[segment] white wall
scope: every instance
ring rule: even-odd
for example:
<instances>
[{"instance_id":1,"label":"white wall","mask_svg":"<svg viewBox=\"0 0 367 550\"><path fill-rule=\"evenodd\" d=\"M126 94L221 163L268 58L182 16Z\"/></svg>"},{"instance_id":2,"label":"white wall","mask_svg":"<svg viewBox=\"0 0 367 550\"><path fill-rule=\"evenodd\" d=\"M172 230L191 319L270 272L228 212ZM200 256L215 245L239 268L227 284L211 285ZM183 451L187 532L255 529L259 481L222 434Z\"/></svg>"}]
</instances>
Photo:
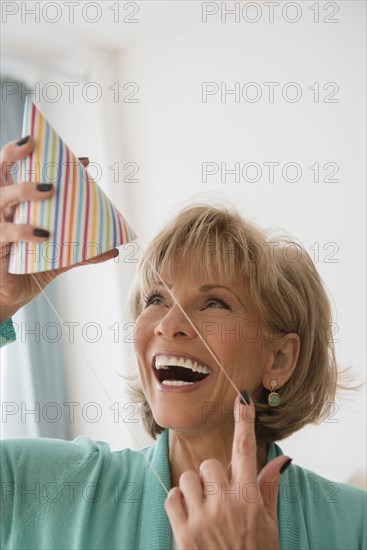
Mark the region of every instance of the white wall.
<instances>
[{"instance_id":1,"label":"white wall","mask_svg":"<svg viewBox=\"0 0 367 550\"><path fill-rule=\"evenodd\" d=\"M365 369L364 262L365 241L363 235L364 190L363 85L363 3L340 3L339 24L312 23L311 2L303 3L303 15L298 23L290 24L278 17L270 24L264 16L257 24L227 22L222 24L217 14L205 24L201 22L200 3L187 3L185 26L176 33L156 33L147 40L113 51L92 45L92 40L76 40L70 56L52 58L72 73L53 75L48 62L43 81L74 79L96 80L104 90L103 100L93 104L81 99L72 105L66 97L55 106L44 101L41 107L65 140L78 155L86 155L102 165L101 185L137 231L139 245L145 245L169 216L194 194L203 199L213 195L232 199L244 214L265 226L281 226L299 238L312 255L318 246L320 253L317 266L334 299L336 321L339 327L337 349L341 366L354 365L356 373L363 378ZM116 263L84 268L70 272L60 279L63 295L60 316L65 321L79 322L75 345L65 341L66 364L70 395L68 400L80 403L73 426L74 436L82 433L108 441L114 449L129 446L137 448L151 441L137 424L114 423L109 401L99 383L93 379L88 363L96 370L113 402L123 402L123 383L118 376L131 366L129 344L122 341L126 337L124 307L135 266L120 260ZM333 422L305 429L280 445L298 463L333 479L345 481L365 468L365 395L364 391L349 402L339 403ZM263 176L256 184L229 177L222 183L219 175L209 177L207 183L202 182L202 162L234 164L256 162L263 168ZM264 95L256 104L241 99L237 104L230 95L223 103L219 94L202 101L202 82L226 83L228 89L239 83L257 82ZM302 179L294 183L284 181L278 169L274 183L269 181L263 162L296 163L302 168ZM114 182L110 168L117 161L121 170L127 161L139 164L138 183ZM139 84L138 103L127 103L122 100L132 88L122 93L117 104L108 89L114 82ZM321 98L333 89L321 89L327 81L339 84L338 103L315 103L309 87L315 82L320 82ZM335 162L339 168L337 183L315 182L309 166L320 162L321 178L325 177L324 163ZM297 82L303 91L301 101L294 103L284 100L279 91L288 82ZM95 344L86 342L81 329L89 322L98 322L103 333L100 341ZM103 416L97 423L87 422L81 413L84 404L98 402ZM157 3L156 22L169 28L170 20L161 3ZM273 104L266 99L267 89L263 82L279 82ZM118 322L121 330L119 342L114 342L111 326ZM327 254L334 251L337 262L329 263ZM144 21L144 4L141 4L141 20ZM126 420L128 409L121 413ZM98 34L98 23L92 32Z\"/></svg>"}]
</instances>

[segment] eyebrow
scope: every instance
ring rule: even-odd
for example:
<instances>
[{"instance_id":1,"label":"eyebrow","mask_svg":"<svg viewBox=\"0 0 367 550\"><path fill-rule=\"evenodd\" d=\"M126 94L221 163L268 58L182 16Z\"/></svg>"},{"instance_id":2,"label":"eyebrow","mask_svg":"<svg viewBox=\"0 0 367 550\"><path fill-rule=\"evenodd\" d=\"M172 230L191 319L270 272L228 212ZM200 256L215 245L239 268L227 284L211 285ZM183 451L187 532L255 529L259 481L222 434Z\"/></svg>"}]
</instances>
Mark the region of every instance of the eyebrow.
<instances>
[{"instance_id":1,"label":"eyebrow","mask_svg":"<svg viewBox=\"0 0 367 550\"><path fill-rule=\"evenodd\" d=\"M233 290L226 286L218 284L208 284L206 285L202 285L199 289L199 291L205 292L211 290L215 288L222 288L229 291L234 295L244 308L247 313L247 308L239 296ZM160 281L154 283L158 286L164 287L164 284ZM165 283L170 290L173 286L171 285L166 282Z\"/></svg>"}]
</instances>

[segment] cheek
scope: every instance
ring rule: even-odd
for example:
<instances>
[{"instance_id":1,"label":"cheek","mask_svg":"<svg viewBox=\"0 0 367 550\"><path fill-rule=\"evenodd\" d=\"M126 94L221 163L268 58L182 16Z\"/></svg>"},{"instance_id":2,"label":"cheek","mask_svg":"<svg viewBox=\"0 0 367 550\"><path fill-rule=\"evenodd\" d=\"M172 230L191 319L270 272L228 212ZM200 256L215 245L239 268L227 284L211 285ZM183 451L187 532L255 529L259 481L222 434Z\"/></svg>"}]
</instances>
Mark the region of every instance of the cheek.
<instances>
[{"instance_id":1,"label":"cheek","mask_svg":"<svg viewBox=\"0 0 367 550\"><path fill-rule=\"evenodd\" d=\"M264 351L259 331L255 324L232 323L227 325L215 334L205 340L215 354L226 373L231 374L235 378L250 377L256 379L261 375L262 368L261 367L264 363Z\"/></svg>"},{"instance_id":2,"label":"cheek","mask_svg":"<svg viewBox=\"0 0 367 550\"><path fill-rule=\"evenodd\" d=\"M133 342L135 353L139 358L143 354L150 336L153 332L153 328L149 324L142 314L135 320L136 329L136 333L134 339L134 344Z\"/></svg>"},{"instance_id":3,"label":"cheek","mask_svg":"<svg viewBox=\"0 0 367 550\"><path fill-rule=\"evenodd\" d=\"M147 351L148 343L152 333L152 331L145 319L144 319L139 316L136 321L136 333L133 344L135 353L137 360L138 371L139 381L142 388L144 392L147 385Z\"/></svg>"},{"instance_id":4,"label":"cheek","mask_svg":"<svg viewBox=\"0 0 367 550\"><path fill-rule=\"evenodd\" d=\"M247 356L259 353L261 349L262 334L260 329L255 323L249 322L244 323L239 321L233 322L210 323L210 330L207 334L203 334L205 341L212 347L225 354L236 354L241 353Z\"/></svg>"},{"instance_id":5,"label":"cheek","mask_svg":"<svg viewBox=\"0 0 367 550\"><path fill-rule=\"evenodd\" d=\"M254 322L248 322L243 326L242 331L242 338L243 342L247 342L252 348L257 347L262 341L262 333L260 325Z\"/></svg>"}]
</instances>

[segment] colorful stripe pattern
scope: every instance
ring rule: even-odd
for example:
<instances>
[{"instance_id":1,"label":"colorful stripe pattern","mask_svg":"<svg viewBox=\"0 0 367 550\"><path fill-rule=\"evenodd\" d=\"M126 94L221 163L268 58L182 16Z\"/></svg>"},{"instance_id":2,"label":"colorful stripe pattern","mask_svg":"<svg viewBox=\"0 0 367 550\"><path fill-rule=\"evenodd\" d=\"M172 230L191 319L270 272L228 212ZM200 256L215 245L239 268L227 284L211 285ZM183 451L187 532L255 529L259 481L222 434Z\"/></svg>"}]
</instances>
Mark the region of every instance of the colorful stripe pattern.
<instances>
[{"instance_id":1,"label":"colorful stripe pattern","mask_svg":"<svg viewBox=\"0 0 367 550\"><path fill-rule=\"evenodd\" d=\"M32 153L20 162L18 184L28 181L54 183L56 191L52 198L44 201L24 202L17 206L13 223L27 223L50 231L50 239L42 243L19 242L13 244L10 255L9 272L14 274L35 273L63 267L89 259L135 239L136 235L134 231L100 188L80 162L61 139L32 101L27 97L24 114L22 135L30 135L35 138L36 145Z\"/></svg>"}]
</instances>

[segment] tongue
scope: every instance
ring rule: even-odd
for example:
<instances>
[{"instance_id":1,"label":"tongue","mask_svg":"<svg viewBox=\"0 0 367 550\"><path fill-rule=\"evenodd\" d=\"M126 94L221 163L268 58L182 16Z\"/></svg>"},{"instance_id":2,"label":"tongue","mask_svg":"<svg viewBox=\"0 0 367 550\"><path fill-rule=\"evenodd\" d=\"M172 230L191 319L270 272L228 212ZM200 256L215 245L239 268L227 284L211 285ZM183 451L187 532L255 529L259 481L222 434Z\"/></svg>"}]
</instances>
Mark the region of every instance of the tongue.
<instances>
[{"instance_id":1,"label":"tongue","mask_svg":"<svg viewBox=\"0 0 367 550\"><path fill-rule=\"evenodd\" d=\"M198 373L200 372L195 372L190 369L184 367L176 366L170 366L169 369L162 369L158 370L158 374L160 382L162 382L165 380L177 380L189 382L196 382L201 380L208 376L208 374Z\"/></svg>"}]
</instances>

